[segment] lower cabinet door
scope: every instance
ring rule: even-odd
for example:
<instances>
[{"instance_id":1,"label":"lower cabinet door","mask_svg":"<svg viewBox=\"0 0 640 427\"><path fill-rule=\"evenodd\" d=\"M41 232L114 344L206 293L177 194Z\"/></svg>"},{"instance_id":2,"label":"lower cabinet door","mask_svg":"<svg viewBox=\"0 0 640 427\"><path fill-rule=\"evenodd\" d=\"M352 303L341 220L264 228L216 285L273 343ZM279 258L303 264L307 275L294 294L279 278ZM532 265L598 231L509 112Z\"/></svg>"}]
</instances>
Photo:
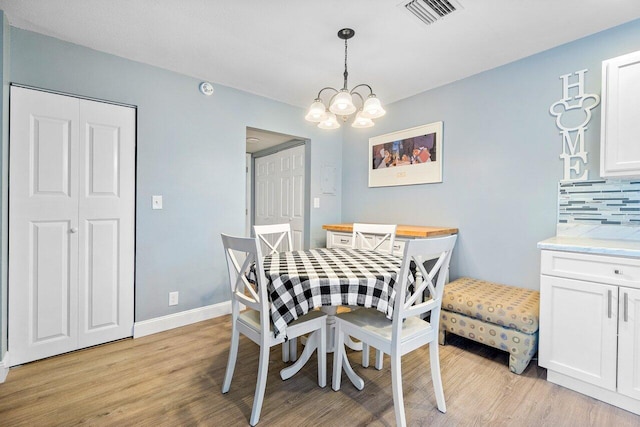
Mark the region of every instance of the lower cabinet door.
<instances>
[{"instance_id":1,"label":"lower cabinet door","mask_svg":"<svg viewBox=\"0 0 640 427\"><path fill-rule=\"evenodd\" d=\"M619 295L619 336L618 347L619 351L618 368L618 391L623 394L632 398L640 400L640 289L634 289L621 287Z\"/></svg>"},{"instance_id":2,"label":"lower cabinet door","mask_svg":"<svg viewBox=\"0 0 640 427\"><path fill-rule=\"evenodd\" d=\"M616 387L618 287L571 279L541 275L541 298L539 355L540 365L550 370L614 391Z\"/></svg>"}]
</instances>

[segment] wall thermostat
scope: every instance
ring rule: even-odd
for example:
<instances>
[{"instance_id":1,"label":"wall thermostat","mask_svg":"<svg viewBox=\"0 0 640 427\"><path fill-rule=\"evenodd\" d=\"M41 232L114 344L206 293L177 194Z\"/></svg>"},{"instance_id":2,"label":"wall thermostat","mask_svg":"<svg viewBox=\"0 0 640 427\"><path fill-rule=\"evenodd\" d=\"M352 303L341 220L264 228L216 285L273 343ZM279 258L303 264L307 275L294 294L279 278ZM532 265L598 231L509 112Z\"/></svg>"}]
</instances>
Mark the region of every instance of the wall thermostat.
<instances>
[{"instance_id":1,"label":"wall thermostat","mask_svg":"<svg viewBox=\"0 0 640 427\"><path fill-rule=\"evenodd\" d=\"M200 83L199 88L200 92L205 95L208 96L212 95L214 93L214 89L212 85L208 82L204 82Z\"/></svg>"}]
</instances>

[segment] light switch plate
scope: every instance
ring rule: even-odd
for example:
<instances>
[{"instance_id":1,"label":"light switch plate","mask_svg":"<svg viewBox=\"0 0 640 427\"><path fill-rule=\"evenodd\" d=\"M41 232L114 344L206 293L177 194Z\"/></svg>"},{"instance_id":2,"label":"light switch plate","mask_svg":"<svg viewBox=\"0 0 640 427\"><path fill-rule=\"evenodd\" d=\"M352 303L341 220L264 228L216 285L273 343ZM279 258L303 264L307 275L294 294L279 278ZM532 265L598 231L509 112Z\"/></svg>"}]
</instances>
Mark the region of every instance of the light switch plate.
<instances>
[{"instance_id":1,"label":"light switch plate","mask_svg":"<svg viewBox=\"0 0 640 427\"><path fill-rule=\"evenodd\" d=\"M160 195L155 195L153 196L152 197L152 209L156 210L157 209L163 209L163 203L162 196Z\"/></svg>"},{"instance_id":2,"label":"light switch plate","mask_svg":"<svg viewBox=\"0 0 640 427\"><path fill-rule=\"evenodd\" d=\"M317 197L316 196L313 200L314 208L319 208L320 206L320 199Z\"/></svg>"}]
</instances>

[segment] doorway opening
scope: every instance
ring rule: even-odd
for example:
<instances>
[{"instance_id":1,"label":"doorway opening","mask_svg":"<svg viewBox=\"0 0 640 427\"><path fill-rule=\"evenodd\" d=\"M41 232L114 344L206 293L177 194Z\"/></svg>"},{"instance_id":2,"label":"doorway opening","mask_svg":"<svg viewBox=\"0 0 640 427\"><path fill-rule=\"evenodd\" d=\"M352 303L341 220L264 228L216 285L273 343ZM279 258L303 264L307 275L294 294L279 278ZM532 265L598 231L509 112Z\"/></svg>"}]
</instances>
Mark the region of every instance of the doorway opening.
<instances>
[{"instance_id":1,"label":"doorway opening","mask_svg":"<svg viewBox=\"0 0 640 427\"><path fill-rule=\"evenodd\" d=\"M310 211L309 207L310 181L310 148L308 139L295 136L247 127L246 134L246 200L245 221L246 235L253 235L252 229L254 225L285 223L291 224L294 251L305 249L309 247L309 223Z\"/></svg>"}]
</instances>

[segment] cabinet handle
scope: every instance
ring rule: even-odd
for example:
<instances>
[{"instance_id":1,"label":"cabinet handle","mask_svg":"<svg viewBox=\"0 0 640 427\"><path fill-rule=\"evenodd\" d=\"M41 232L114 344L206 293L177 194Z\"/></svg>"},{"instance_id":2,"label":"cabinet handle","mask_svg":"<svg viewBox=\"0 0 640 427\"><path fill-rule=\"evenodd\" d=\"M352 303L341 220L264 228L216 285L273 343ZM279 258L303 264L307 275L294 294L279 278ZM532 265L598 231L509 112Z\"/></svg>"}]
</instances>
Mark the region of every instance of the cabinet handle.
<instances>
[{"instance_id":1,"label":"cabinet handle","mask_svg":"<svg viewBox=\"0 0 640 427\"><path fill-rule=\"evenodd\" d=\"M340 239L340 242L343 243L349 243L349 240L347 239Z\"/></svg>"},{"instance_id":2,"label":"cabinet handle","mask_svg":"<svg viewBox=\"0 0 640 427\"><path fill-rule=\"evenodd\" d=\"M624 322L628 322L628 293L625 292L624 295Z\"/></svg>"},{"instance_id":3,"label":"cabinet handle","mask_svg":"<svg viewBox=\"0 0 640 427\"><path fill-rule=\"evenodd\" d=\"M621 275L622 273L622 271L618 269L615 269L614 272L616 275Z\"/></svg>"},{"instance_id":4,"label":"cabinet handle","mask_svg":"<svg viewBox=\"0 0 640 427\"><path fill-rule=\"evenodd\" d=\"M394 245L394 247L393 245L394 249L400 249L400 245Z\"/></svg>"},{"instance_id":5,"label":"cabinet handle","mask_svg":"<svg viewBox=\"0 0 640 427\"><path fill-rule=\"evenodd\" d=\"M607 312L608 314L608 318L611 318L612 316L612 291L610 290L608 290L608 308Z\"/></svg>"}]
</instances>

